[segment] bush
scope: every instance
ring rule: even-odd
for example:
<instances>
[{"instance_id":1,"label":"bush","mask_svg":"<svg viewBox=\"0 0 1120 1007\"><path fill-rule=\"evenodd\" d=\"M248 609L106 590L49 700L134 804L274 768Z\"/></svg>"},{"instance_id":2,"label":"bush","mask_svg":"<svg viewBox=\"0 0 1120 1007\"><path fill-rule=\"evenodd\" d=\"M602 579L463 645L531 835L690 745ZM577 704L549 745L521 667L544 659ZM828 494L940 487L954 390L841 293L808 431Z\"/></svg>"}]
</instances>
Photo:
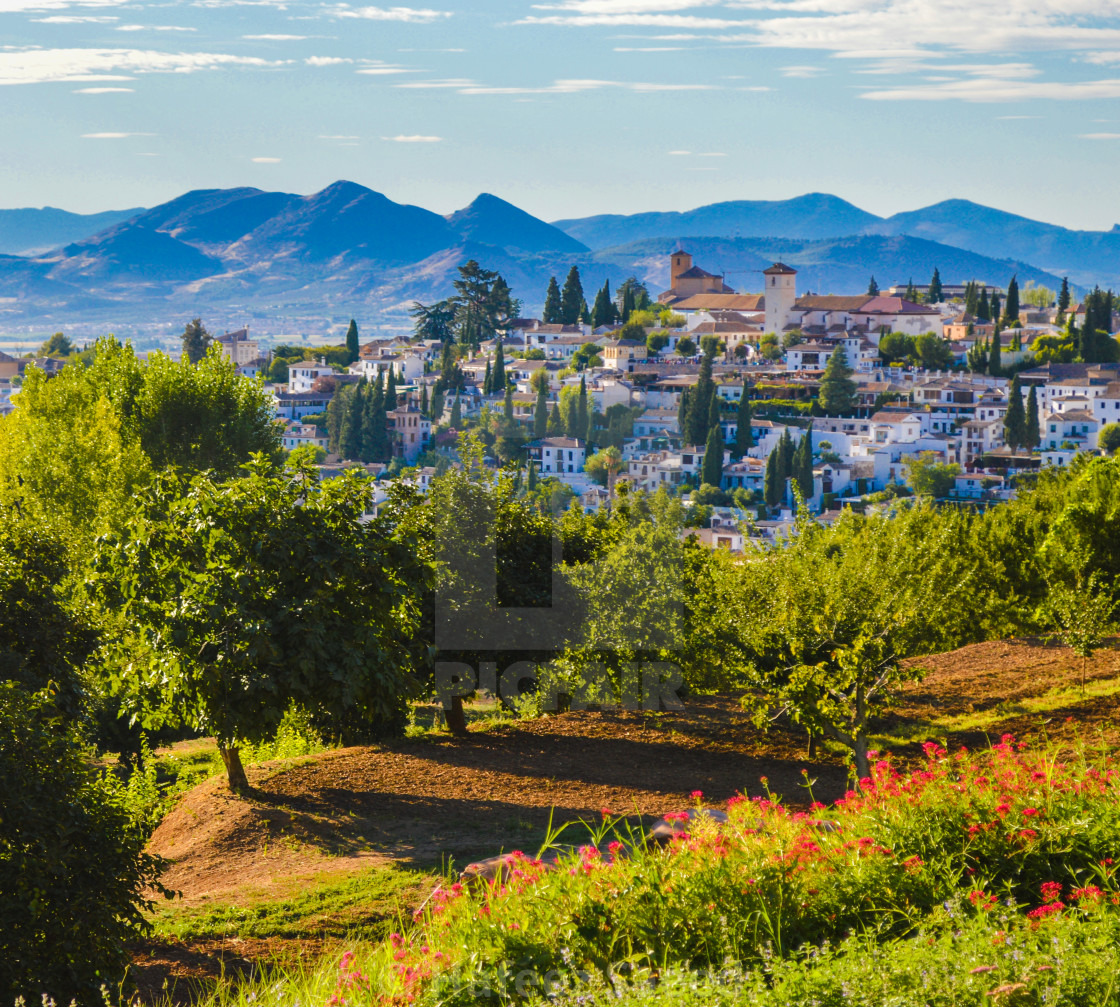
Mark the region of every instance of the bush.
<instances>
[{"instance_id":1,"label":"bush","mask_svg":"<svg viewBox=\"0 0 1120 1007\"><path fill-rule=\"evenodd\" d=\"M1106 455L1111 455L1116 453L1120 448L1120 423L1108 423L1101 428L1098 435L1098 448Z\"/></svg>"},{"instance_id":2,"label":"bush","mask_svg":"<svg viewBox=\"0 0 1120 1007\"><path fill-rule=\"evenodd\" d=\"M86 764L76 739L57 717L54 706L45 694L30 695L12 682L0 684L0 1000L10 1004L18 995L37 1002L43 993L60 1002L101 1003L100 986L117 987L127 963L124 942L145 930L143 892L158 885L162 862L144 852L145 829L130 817L117 790L105 784Z\"/></svg>"}]
</instances>

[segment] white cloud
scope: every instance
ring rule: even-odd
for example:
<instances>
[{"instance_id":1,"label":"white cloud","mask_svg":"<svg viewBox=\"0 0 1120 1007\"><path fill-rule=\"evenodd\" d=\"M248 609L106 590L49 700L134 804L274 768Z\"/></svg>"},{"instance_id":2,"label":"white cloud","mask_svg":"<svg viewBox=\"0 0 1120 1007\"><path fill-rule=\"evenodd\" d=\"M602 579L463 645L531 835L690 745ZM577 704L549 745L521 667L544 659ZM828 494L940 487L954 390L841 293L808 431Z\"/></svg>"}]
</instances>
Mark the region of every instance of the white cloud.
<instances>
[{"instance_id":1,"label":"white cloud","mask_svg":"<svg viewBox=\"0 0 1120 1007\"><path fill-rule=\"evenodd\" d=\"M154 26L146 25L130 24L126 25L117 26L115 30L131 32L138 31L162 31L185 32L194 32L199 29L192 27L170 26L166 25Z\"/></svg>"},{"instance_id":2,"label":"white cloud","mask_svg":"<svg viewBox=\"0 0 1120 1007\"><path fill-rule=\"evenodd\" d=\"M251 159L252 163L265 164L270 164L281 163L282 158L272 157L255 157Z\"/></svg>"},{"instance_id":3,"label":"white cloud","mask_svg":"<svg viewBox=\"0 0 1120 1007\"><path fill-rule=\"evenodd\" d=\"M473 80L466 78L447 78L438 80L412 81L394 85L394 87L404 89L453 89L457 90L463 88L477 86Z\"/></svg>"},{"instance_id":4,"label":"white cloud","mask_svg":"<svg viewBox=\"0 0 1120 1007\"><path fill-rule=\"evenodd\" d=\"M387 64L382 64L363 67L355 71L359 74L379 76L382 75L395 75L407 73L414 73L419 71L399 66Z\"/></svg>"},{"instance_id":5,"label":"white cloud","mask_svg":"<svg viewBox=\"0 0 1120 1007\"><path fill-rule=\"evenodd\" d=\"M134 93L135 88L123 87L89 87L76 89L72 93L81 94L91 94L95 95L99 94L116 93Z\"/></svg>"},{"instance_id":6,"label":"white cloud","mask_svg":"<svg viewBox=\"0 0 1120 1007\"><path fill-rule=\"evenodd\" d=\"M667 52L686 51L686 47L674 47L665 46L661 47L614 47L613 51L618 52Z\"/></svg>"},{"instance_id":7,"label":"white cloud","mask_svg":"<svg viewBox=\"0 0 1120 1007\"><path fill-rule=\"evenodd\" d=\"M996 78L977 78L935 84L902 86L895 88L865 92L860 96L866 99L882 101L907 100L923 101L958 100L974 103L1047 100L1083 100L1103 98L1120 98L1120 79L1112 79L1078 82L1015 81Z\"/></svg>"},{"instance_id":8,"label":"white cloud","mask_svg":"<svg viewBox=\"0 0 1120 1007\"><path fill-rule=\"evenodd\" d=\"M8 85L51 82L93 82L130 80L134 74L155 73L185 73L234 66L265 67L280 64L258 58L211 53L175 53L130 49L85 49L81 48L25 49L0 52L0 85Z\"/></svg>"},{"instance_id":9,"label":"white cloud","mask_svg":"<svg viewBox=\"0 0 1120 1007\"><path fill-rule=\"evenodd\" d=\"M30 19L35 23L58 24L97 23L113 22L119 20L119 17L110 15L90 15L86 16L72 15L55 15L46 17Z\"/></svg>"},{"instance_id":10,"label":"white cloud","mask_svg":"<svg viewBox=\"0 0 1120 1007\"><path fill-rule=\"evenodd\" d=\"M430 23L452 16L452 12L429 9L420 9L397 6L385 8L375 6L353 7L348 4L339 4L326 10L330 16L341 18L357 18L378 21L392 21L410 23Z\"/></svg>"},{"instance_id":11,"label":"white cloud","mask_svg":"<svg viewBox=\"0 0 1120 1007\"><path fill-rule=\"evenodd\" d=\"M742 28L749 25L746 21L677 14L572 14L527 16L512 23L519 25L545 25L578 27L621 26L708 29Z\"/></svg>"},{"instance_id":12,"label":"white cloud","mask_svg":"<svg viewBox=\"0 0 1120 1007\"><path fill-rule=\"evenodd\" d=\"M313 56L305 58L304 62L308 65L314 67L321 67L346 64L350 64L354 61L350 58L336 57Z\"/></svg>"},{"instance_id":13,"label":"white cloud","mask_svg":"<svg viewBox=\"0 0 1120 1007\"><path fill-rule=\"evenodd\" d=\"M1079 138L1093 140L1120 140L1120 133L1110 132L1100 132L1094 133L1079 134Z\"/></svg>"},{"instance_id":14,"label":"white cloud","mask_svg":"<svg viewBox=\"0 0 1120 1007\"><path fill-rule=\"evenodd\" d=\"M0 13L7 13L34 12L65 9L72 7L115 7L120 5L116 0L0 0Z\"/></svg>"},{"instance_id":15,"label":"white cloud","mask_svg":"<svg viewBox=\"0 0 1120 1007\"><path fill-rule=\"evenodd\" d=\"M725 0L564 0L564 2L552 4L533 3L533 9L570 11L580 14L596 14L615 15L644 14L662 12L674 12L708 6L721 5Z\"/></svg>"},{"instance_id":16,"label":"white cloud","mask_svg":"<svg viewBox=\"0 0 1120 1007\"><path fill-rule=\"evenodd\" d=\"M421 89L426 88L448 88L467 95L574 94L612 88L642 92L707 91L720 89L716 85L698 84L682 84L639 82L624 82L594 79L562 79L554 81L551 85L537 87L519 86L494 86L482 85L466 79L441 80L412 82L394 85L399 88Z\"/></svg>"},{"instance_id":17,"label":"white cloud","mask_svg":"<svg viewBox=\"0 0 1120 1007\"><path fill-rule=\"evenodd\" d=\"M81 138L92 139L122 139L137 136L153 136L157 134L142 132L96 132L94 133L81 134Z\"/></svg>"},{"instance_id":18,"label":"white cloud","mask_svg":"<svg viewBox=\"0 0 1120 1007\"><path fill-rule=\"evenodd\" d=\"M401 143L429 143L442 142L443 138L438 136L418 135L398 135L391 137L382 137L383 140Z\"/></svg>"},{"instance_id":19,"label":"white cloud","mask_svg":"<svg viewBox=\"0 0 1120 1007\"><path fill-rule=\"evenodd\" d=\"M310 36L290 34L253 34L240 36L243 40L281 41L299 41L308 39Z\"/></svg>"},{"instance_id":20,"label":"white cloud","mask_svg":"<svg viewBox=\"0 0 1120 1007\"><path fill-rule=\"evenodd\" d=\"M782 77L795 78L812 79L825 72L822 67L810 65L790 65L781 68Z\"/></svg>"}]
</instances>

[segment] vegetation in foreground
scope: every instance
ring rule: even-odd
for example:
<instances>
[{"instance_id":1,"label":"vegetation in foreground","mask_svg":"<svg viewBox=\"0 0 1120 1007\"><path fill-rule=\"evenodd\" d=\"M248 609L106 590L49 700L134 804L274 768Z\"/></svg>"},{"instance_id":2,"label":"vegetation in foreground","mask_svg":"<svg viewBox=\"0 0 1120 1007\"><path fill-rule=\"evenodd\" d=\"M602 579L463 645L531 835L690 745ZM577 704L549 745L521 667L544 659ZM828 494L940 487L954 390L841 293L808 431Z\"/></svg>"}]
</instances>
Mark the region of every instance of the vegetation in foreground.
<instances>
[{"instance_id":1,"label":"vegetation in foreground","mask_svg":"<svg viewBox=\"0 0 1120 1007\"><path fill-rule=\"evenodd\" d=\"M789 1003L918 1005L967 1003L1108 1004L1120 1002L1120 888L1117 884L1120 776L1110 755L1093 751L1064 756L1055 747L1027 748L1008 736L986 753L950 752L928 742L926 766L904 776L880 758L860 787L830 807L815 803L808 813L792 813L766 794L729 801L726 826L699 816L667 848L649 848L605 810L596 841L562 857L554 870L535 857L511 853L506 876L476 888L448 881L387 941L350 944L314 971L278 971L259 985L224 986L203 1002L211 1006L252 1002L348 1005L647 1002L785 1004Z\"/></svg>"}]
</instances>

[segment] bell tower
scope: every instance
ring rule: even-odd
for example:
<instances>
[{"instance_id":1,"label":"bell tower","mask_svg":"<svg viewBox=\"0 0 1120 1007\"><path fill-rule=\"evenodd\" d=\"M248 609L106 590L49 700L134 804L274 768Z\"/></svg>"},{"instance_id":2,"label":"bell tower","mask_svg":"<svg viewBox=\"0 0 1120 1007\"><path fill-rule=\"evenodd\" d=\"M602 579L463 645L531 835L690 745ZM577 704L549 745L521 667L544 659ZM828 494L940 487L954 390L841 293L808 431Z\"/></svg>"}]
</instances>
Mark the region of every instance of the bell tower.
<instances>
[{"instance_id":1,"label":"bell tower","mask_svg":"<svg viewBox=\"0 0 1120 1007\"><path fill-rule=\"evenodd\" d=\"M679 248L671 254L670 287L675 289L677 285L677 278L692 268L692 255Z\"/></svg>"},{"instance_id":2,"label":"bell tower","mask_svg":"<svg viewBox=\"0 0 1120 1007\"><path fill-rule=\"evenodd\" d=\"M769 268L763 271L764 278L765 318L765 331L780 335L783 329L791 320L791 314L796 298L796 270L780 262L776 262Z\"/></svg>"}]
</instances>

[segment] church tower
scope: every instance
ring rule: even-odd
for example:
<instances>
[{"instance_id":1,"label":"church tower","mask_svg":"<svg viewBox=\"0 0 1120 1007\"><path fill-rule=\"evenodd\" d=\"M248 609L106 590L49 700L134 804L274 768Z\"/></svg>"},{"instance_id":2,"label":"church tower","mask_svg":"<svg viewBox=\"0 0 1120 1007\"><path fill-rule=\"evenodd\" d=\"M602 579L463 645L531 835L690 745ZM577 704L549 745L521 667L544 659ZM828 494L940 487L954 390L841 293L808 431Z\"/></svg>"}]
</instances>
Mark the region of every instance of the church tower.
<instances>
[{"instance_id":1,"label":"church tower","mask_svg":"<svg viewBox=\"0 0 1120 1007\"><path fill-rule=\"evenodd\" d=\"M671 254L670 288L675 288L678 277L692 268L692 256L680 248Z\"/></svg>"},{"instance_id":2,"label":"church tower","mask_svg":"<svg viewBox=\"0 0 1120 1007\"><path fill-rule=\"evenodd\" d=\"M791 312L796 300L796 270L780 262L776 262L769 268L763 271L764 278L765 318L765 331L774 333L780 336L783 329L790 321Z\"/></svg>"}]
</instances>

